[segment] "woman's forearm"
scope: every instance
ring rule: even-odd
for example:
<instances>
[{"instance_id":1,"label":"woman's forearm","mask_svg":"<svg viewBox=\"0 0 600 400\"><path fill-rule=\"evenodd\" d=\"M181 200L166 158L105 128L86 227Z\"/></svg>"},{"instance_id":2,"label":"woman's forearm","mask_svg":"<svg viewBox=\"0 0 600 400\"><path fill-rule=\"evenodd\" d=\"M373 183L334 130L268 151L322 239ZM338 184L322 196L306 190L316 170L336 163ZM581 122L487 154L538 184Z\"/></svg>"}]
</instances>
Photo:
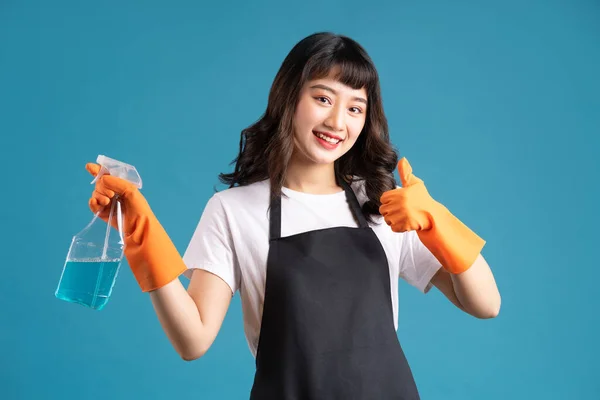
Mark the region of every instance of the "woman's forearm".
<instances>
[{"instance_id":1,"label":"woman's forearm","mask_svg":"<svg viewBox=\"0 0 600 400\"><path fill-rule=\"evenodd\" d=\"M499 312L501 304L501 297L491 270L484 258L480 254L473 265L467 270L459 274L451 274L455 295L466 312L480 318L492 318L497 316Z\"/></svg>"},{"instance_id":2,"label":"woman's forearm","mask_svg":"<svg viewBox=\"0 0 600 400\"><path fill-rule=\"evenodd\" d=\"M198 358L204 354L210 345L204 337L203 332L203 325L198 308L193 300L179 279L175 279L166 285L156 290L150 292L150 297L156 313L164 331L178 354L185 360L192 360Z\"/></svg>"}]
</instances>

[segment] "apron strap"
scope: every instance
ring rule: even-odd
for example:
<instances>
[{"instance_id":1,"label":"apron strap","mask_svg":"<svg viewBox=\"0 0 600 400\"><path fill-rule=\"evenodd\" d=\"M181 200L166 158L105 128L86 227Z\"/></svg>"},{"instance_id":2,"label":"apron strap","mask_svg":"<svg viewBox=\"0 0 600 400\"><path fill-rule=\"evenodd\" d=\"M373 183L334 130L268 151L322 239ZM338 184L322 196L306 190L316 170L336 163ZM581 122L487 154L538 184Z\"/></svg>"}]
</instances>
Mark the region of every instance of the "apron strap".
<instances>
[{"instance_id":1,"label":"apron strap","mask_svg":"<svg viewBox=\"0 0 600 400\"><path fill-rule=\"evenodd\" d=\"M281 235L281 196L271 197L270 208L269 212L270 218L270 240L279 239Z\"/></svg>"},{"instance_id":2,"label":"apron strap","mask_svg":"<svg viewBox=\"0 0 600 400\"><path fill-rule=\"evenodd\" d=\"M270 228L269 232L270 240L281 238L281 196L271 197L269 214L270 222ZM348 184L343 179L339 179L338 182L342 187L346 194L346 198L350 206L352 212L360 228L368 228L368 224L363 214L357 198L354 192Z\"/></svg>"},{"instance_id":3,"label":"apron strap","mask_svg":"<svg viewBox=\"0 0 600 400\"><path fill-rule=\"evenodd\" d=\"M346 198L351 208L353 214L360 228L368 228L368 224L362 212L360 205L356 196L350 185L348 185L344 179L339 179L338 181L345 191L346 193Z\"/></svg>"}]
</instances>

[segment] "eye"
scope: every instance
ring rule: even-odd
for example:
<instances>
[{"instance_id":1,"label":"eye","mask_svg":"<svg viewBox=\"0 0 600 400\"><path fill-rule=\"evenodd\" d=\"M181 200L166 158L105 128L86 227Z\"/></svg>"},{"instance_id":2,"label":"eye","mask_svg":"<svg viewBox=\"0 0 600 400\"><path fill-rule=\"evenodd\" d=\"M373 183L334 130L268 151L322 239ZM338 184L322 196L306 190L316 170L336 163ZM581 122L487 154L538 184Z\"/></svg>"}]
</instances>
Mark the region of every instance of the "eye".
<instances>
[{"instance_id":1,"label":"eye","mask_svg":"<svg viewBox=\"0 0 600 400\"><path fill-rule=\"evenodd\" d=\"M356 107L351 107L350 110L353 113L358 114L362 113L362 110L360 108Z\"/></svg>"},{"instance_id":2,"label":"eye","mask_svg":"<svg viewBox=\"0 0 600 400\"><path fill-rule=\"evenodd\" d=\"M322 96L318 96L314 98L319 102L323 103L324 104L331 104L331 103L327 97Z\"/></svg>"}]
</instances>

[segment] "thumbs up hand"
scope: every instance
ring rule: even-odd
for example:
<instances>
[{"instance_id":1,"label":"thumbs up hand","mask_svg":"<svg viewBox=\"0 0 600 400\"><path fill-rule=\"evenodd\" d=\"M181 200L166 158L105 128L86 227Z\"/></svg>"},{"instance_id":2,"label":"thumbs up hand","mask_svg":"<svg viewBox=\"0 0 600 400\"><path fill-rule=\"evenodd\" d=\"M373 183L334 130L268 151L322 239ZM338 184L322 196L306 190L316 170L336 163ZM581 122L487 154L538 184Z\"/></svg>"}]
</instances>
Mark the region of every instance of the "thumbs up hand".
<instances>
[{"instance_id":1,"label":"thumbs up hand","mask_svg":"<svg viewBox=\"0 0 600 400\"><path fill-rule=\"evenodd\" d=\"M402 187L385 192L381 198L381 205L379 210L387 224L391 227L394 232L404 232L413 230L420 231L430 229L432 224L431 217L429 210L435 206L435 202L428 193L423 181L412 173L412 168L406 158L402 158L398 163L398 170L401 181Z\"/></svg>"},{"instance_id":2,"label":"thumbs up hand","mask_svg":"<svg viewBox=\"0 0 600 400\"><path fill-rule=\"evenodd\" d=\"M421 241L431 252L448 272L455 274L463 272L471 267L486 242L478 236L459 220L445 207L430 196L422 180L414 175L411 167L405 157L398 162L398 171L400 176L402 187L385 192L380 199L381 205L379 210L385 221L394 232L416 231Z\"/></svg>"}]
</instances>

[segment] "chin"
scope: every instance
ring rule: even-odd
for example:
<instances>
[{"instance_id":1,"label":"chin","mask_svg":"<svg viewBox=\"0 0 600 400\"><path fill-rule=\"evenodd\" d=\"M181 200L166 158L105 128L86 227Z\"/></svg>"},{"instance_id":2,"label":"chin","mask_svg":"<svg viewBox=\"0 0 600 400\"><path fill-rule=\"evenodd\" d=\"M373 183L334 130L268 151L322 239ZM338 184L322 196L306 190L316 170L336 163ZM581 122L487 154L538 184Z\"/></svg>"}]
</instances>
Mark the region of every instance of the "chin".
<instances>
[{"instance_id":1,"label":"chin","mask_svg":"<svg viewBox=\"0 0 600 400\"><path fill-rule=\"evenodd\" d=\"M326 159L322 158L312 158L311 160L314 164L323 165L328 165L333 163L338 159L336 158L330 158Z\"/></svg>"},{"instance_id":2,"label":"chin","mask_svg":"<svg viewBox=\"0 0 600 400\"><path fill-rule=\"evenodd\" d=\"M341 157L343 153L338 151L334 152L328 152L324 154L320 151L314 151L310 153L309 159L314 163L321 165L325 165L333 163Z\"/></svg>"}]
</instances>

